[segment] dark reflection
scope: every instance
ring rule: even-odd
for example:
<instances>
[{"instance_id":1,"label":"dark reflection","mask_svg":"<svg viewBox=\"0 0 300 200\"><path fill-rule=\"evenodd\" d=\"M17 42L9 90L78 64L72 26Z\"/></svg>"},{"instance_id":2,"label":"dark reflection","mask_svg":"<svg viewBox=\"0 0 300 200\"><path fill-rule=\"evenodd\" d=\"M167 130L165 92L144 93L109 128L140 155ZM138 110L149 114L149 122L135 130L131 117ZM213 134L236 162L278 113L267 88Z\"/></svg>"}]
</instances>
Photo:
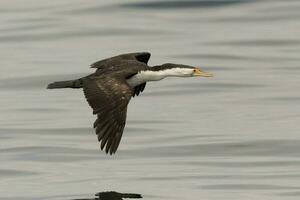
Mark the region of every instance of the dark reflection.
<instances>
[{"instance_id":1,"label":"dark reflection","mask_svg":"<svg viewBox=\"0 0 300 200\"><path fill-rule=\"evenodd\" d=\"M203 8L218 7L232 5L236 4L249 2L253 2L255 0L198 0L180 1L176 1L172 0L174 1L154 1L142 2L134 3L122 4L122 7L130 8L151 9L175 9L194 8Z\"/></svg>"},{"instance_id":2,"label":"dark reflection","mask_svg":"<svg viewBox=\"0 0 300 200\"><path fill-rule=\"evenodd\" d=\"M143 197L139 194L127 193L121 193L113 191L110 191L106 192L100 192L95 195L96 196L95 198L81 199L72 199L75 200L121 200L127 198L141 198Z\"/></svg>"}]
</instances>

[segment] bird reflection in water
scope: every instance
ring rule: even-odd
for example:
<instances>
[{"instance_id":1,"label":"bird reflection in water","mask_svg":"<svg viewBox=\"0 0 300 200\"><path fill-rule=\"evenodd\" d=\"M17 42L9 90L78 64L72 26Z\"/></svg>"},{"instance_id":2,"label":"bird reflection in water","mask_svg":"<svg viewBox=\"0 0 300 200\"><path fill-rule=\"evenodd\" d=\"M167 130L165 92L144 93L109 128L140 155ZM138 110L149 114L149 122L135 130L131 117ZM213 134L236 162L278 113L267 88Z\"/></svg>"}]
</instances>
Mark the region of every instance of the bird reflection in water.
<instances>
[{"instance_id":1,"label":"bird reflection in water","mask_svg":"<svg viewBox=\"0 0 300 200\"><path fill-rule=\"evenodd\" d=\"M120 193L112 191L107 191L109 192L100 192L95 195L97 197L90 199L72 199L75 200L123 200L123 198L141 198L143 197L139 194L127 193Z\"/></svg>"}]
</instances>

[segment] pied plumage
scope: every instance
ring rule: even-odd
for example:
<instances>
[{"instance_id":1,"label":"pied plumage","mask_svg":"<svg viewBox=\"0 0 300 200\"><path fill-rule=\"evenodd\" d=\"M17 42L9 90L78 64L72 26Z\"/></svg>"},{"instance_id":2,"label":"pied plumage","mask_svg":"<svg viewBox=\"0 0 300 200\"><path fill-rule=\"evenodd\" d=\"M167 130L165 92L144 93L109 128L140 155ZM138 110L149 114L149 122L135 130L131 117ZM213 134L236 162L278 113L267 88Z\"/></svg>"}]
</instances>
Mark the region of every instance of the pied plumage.
<instances>
[{"instance_id":1,"label":"pied plumage","mask_svg":"<svg viewBox=\"0 0 300 200\"><path fill-rule=\"evenodd\" d=\"M149 59L151 54L147 52L139 52L137 53L133 53L123 54L96 62L91 65L92 68L96 68L96 72L82 78L74 80L54 82L48 85L48 89L65 88L82 88L87 101L93 110L93 114L97 115L97 119L94 123L94 127L100 144L101 150L105 149L105 152L112 154L116 152L120 143L126 121L127 107L131 97L137 96L144 91L147 82L160 80L169 76L183 77L202 76L209 77L211 74L204 72L197 68L185 65L168 63L161 65L151 67L147 65Z\"/></svg>"}]
</instances>

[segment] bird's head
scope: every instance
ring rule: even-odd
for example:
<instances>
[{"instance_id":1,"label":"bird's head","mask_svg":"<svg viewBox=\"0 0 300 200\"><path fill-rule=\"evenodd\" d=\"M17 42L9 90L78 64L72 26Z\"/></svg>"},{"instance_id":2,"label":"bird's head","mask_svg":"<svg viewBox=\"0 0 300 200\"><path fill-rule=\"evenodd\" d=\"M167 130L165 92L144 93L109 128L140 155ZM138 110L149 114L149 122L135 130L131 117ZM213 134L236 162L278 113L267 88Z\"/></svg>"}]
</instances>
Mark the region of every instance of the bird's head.
<instances>
[{"instance_id":1,"label":"bird's head","mask_svg":"<svg viewBox=\"0 0 300 200\"><path fill-rule=\"evenodd\" d=\"M158 66L154 66L153 69L152 67L153 71L161 71L159 72L164 73L168 76L185 77L197 77L195 76L204 77L211 77L214 75L211 73L202 71L200 68L186 65L169 63L168 63Z\"/></svg>"}]
</instances>

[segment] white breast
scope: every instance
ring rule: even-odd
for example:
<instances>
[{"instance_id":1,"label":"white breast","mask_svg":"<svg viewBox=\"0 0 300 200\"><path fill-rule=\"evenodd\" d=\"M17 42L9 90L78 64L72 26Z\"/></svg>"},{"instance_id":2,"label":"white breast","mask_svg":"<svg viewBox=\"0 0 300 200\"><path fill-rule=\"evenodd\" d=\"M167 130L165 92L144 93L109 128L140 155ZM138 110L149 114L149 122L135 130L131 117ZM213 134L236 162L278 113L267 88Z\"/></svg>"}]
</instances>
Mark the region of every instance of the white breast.
<instances>
[{"instance_id":1,"label":"white breast","mask_svg":"<svg viewBox=\"0 0 300 200\"><path fill-rule=\"evenodd\" d=\"M157 81L162 79L166 77L167 76L163 73L158 71L142 71L140 72L129 79L127 79L127 83L132 87L139 85L148 81Z\"/></svg>"}]
</instances>

